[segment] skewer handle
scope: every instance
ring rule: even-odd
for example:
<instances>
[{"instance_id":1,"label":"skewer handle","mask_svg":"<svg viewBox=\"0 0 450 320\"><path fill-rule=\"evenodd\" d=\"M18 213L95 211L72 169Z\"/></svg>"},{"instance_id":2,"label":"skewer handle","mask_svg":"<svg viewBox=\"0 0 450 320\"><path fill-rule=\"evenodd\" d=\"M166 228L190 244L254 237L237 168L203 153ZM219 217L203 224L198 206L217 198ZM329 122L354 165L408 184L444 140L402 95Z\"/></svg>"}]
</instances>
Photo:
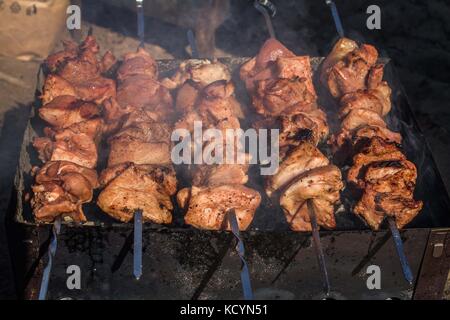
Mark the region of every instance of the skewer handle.
<instances>
[{"instance_id":1,"label":"skewer handle","mask_svg":"<svg viewBox=\"0 0 450 320\"><path fill-rule=\"evenodd\" d=\"M137 20L138 37L140 42L139 47L144 47L145 37L145 26L144 15L143 4L143 0L136 0Z\"/></svg>"},{"instance_id":2,"label":"skewer handle","mask_svg":"<svg viewBox=\"0 0 450 320\"><path fill-rule=\"evenodd\" d=\"M405 253L400 233L396 225L394 218L390 217L388 217L388 221L390 230L394 241L397 253L399 257L403 273L406 280L409 284L413 284L413 282L414 278Z\"/></svg>"},{"instance_id":3,"label":"skewer handle","mask_svg":"<svg viewBox=\"0 0 450 320\"><path fill-rule=\"evenodd\" d=\"M275 16L276 12L276 8L274 4L267 0L255 0L254 5L254 6L264 17L269 34L271 38L276 38L276 37L272 22L271 17ZM269 9L271 12L271 14L269 14Z\"/></svg>"},{"instance_id":4,"label":"skewer handle","mask_svg":"<svg viewBox=\"0 0 450 320\"><path fill-rule=\"evenodd\" d=\"M57 238L60 232L61 226L61 219L59 216L54 222L52 229L52 238L50 244L48 248L48 262L43 272L43 276L41 281L41 285L38 300L46 300L48 291L49 282L53 264L53 260L55 256L57 248Z\"/></svg>"},{"instance_id":5,"label":"skewer handle","mask_svg":"<svg viewBox=\"0 0 450 320\"><path fill-rule=\"evenodd\" d=\"M324 288L326 296L330 295L331 288L327 269L325 259L321 242L320 237L319 230L312 200L308 198L307 203L308 211L312 228L312 234L315 247L316 255L318 259L320 269L323 276L324 284Z\"/></svg>"},{"instance_id":6,"label":"skewer handle","mask_svg":"<svg viewBox=\"0 0 450 320\"><path fill-rule=\"evenodd\" d=\"M197 45L194 33L193 32L190 28L187 32L187 36L189 44L189 45L191 48L192 58L196 59L199 57Z\"/></svg>"},{"instance_id":7,"label":"skewer handle","mask_svg":"<svg viewBox=\"0 0 450 320\"><path fill-rule=\"evenodd\" d=\"M142 230L143 226L142 215L142 210L136 210L134 217L134 237L133 260L133 272L134 276L138 281L141 277L143 272L142 271Z\"/></svg>"},{"instance_id":8,"label":"skewer handle","mask_svg":"<svg viewBox=\"0 0 450 320\"><path fill-rule=\"evenodd\" d=\"M240 235L239 227L237 221L236 215L234 209L228 212L228 217L231 228L233 234L237 240L236 250L242 262L241 279L242 284L243 288L244 298L246 300L253 300L253 294L250 277L250 273L245 258L245 250L244 243Z\"/></svg>"},{"instance_id":9,"label":"skewer handle","mask_svg":"<svg viewBox=\"0 0 450 320\"><path fill-rule=\"evenodd\" d=\"M337 31L340 37L343 38L345 35L344 31L339 14L336 6L333 0L325 0L326 3L330 8Z\"/></svg>"}]
</instances>

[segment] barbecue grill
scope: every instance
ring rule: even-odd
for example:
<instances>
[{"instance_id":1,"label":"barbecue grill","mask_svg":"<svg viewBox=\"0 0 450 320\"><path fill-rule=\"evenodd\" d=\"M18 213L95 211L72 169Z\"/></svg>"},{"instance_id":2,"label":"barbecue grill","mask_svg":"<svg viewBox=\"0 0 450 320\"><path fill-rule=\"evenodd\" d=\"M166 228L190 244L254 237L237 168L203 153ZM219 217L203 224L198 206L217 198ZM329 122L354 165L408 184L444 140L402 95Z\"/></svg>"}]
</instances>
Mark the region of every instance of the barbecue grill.
<instances>
[{"instance_id":1,"label":"barbecue grill","mask_svg":"<svg viewBox=\"0 0 450 320\"><path fill-rule=\"evenodd\" d=\"M144 274L139 281L133 278L133 224L118 223L102 212L93 202L84 207L88 221L81 226L64 221L58 241L58 251L54 259L48 298L53 299L142 299L240 299L242 295L240 275L240 257L234 249L234 237L230 232L197 230L183 224L182 212L176 208L174 212L174 222L168 226L149 224L143 225L143 256ZM416 282L411 285L404 280L394 244L386 225L379 232L372 231L349 210L355 199L344 193L341 206L336 214L337 230L320 232L331 283L331 298L338 299L379 298L438 298L448 276L442 273L448 265L448 256L450 233L443 228L450 228L450 200L427 144L415 120L403 88L396 74L392 61L384 57L386 80L392 89L392 110L387 117L388 125L403 136L403 148L408 158L416 164L418 173L415 197L424 201L424 207L420 214L401 232L407 256ZM321 274L318 267L310 233L290 231L280 207L263 197L263 201L248 231L241 233L246 249L245 259L249 267L255 299L324 299ZM51 226L35 222L28 199L32 182L30 171L33 166L40 164L31 145L32 138L41 135L44 124L36 115L35 109L40 106L37 98L24 135L9 213L15 222L10 229L10 237L19 241L14 243L12 251L17 267L17 282L24 290L24 298L36 299L45 262L45 254L51 238ZM239 69L248 57L219 59L232 70L238 101L249 107L250 100L239 77ZM81 290L69 290L66 285L67 275L66 270L69 265L78 265L82 272ZM381 290L368 289L366 268L374 264L381 268ZM175 60L157 61L162 77L174 74L181 61ZM330 114L338 109L323 91L319 90L319 103ZM250 171L250 186L264 195L262 176ZM318 68L323 58L315 57L310 60L316 77ZM104 168L107 152L100 149L99 168ZM41 88L42 73L37 80L37 88ZM440 267L439 272L430 277L430 271ZM320 148L332 154L326 145ZM242 126L249 126L251 119ZM331 121L329 126L338 126Z\"/></svg>"}]
</instances>

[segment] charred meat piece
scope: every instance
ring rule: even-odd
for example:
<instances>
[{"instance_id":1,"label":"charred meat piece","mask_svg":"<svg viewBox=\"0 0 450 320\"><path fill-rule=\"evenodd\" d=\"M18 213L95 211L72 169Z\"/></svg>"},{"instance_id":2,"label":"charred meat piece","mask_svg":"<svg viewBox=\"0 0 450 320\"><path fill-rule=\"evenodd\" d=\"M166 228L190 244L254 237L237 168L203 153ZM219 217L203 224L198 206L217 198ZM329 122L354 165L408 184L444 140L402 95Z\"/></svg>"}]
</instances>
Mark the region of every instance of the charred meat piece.
<instances>
[{"instance_id":1,"label":"charred meat piece","mask_svg":"<svg viewBox=\"0 0 450 320\"><path fill-rule=\"evenodd\" d=\"M378 52L373 46L365 44L359 46L352 40L345 38L341 38L335 45L331 52L322 64L321 75L321 82L329 91L334 98L339 98L346 94L360 90L376 88L382 79L383 67L376 64L378 57Z\"/></svg>"},{"instance_id":2,"label":"charred meat piece","mask_svg":"<svg viewBox=\"0 0 450 320\"><path fill-rule=\"evenodd\" d=\"M340 103L341 109L340 107L339 115L341 119L345 117L349 112L356 109L360 109L369 110L377 113L382 117L389 113L391 107L391 103L390 99L391 95L391 90L386 82L382 82L378 87L374 89L362 90L346 94L341 98Z\"/></svg>"},{"instance_id":3,"label":"charred meat piece","mask_svg":"<svg viewBox=\"0 0 450 320\"><path fill-rule=\"evenodd\" d=\"M299 176L305 172L315 168L327 166L329 161L315 146L308 142L302 142L289 153L281 162L275 174L269 177L266 181L266 187L265 189L268 196L271 197L273 193L287 185Z\"/></svg>"},{"instance_id":4,"label":"charred meat piece","mask_svg":"<svg viewBox=\"0 0 450 320\"><path fill-rule=\"evenodd\" d=\"M378 137L373 137L370 141L362 150L353 157L353 164L348 173L347 180L357 186L363 189L365 186L365 181L363 180L363 176L367 167L372 163L376 162L395 161L399 161L406 160L405 156L394 144L390 144Z\"/></svg>"},{"instance_id":5,"label":"charred meat piece","mask_svg":"<svg viewBox=\"0 0 450 320\"><path fill-rule=\"evenodd\" d=\"M123 222L127 222L131 221L136 210L142 210L144 221L149 221L161 224L169 224L172 220L172 215L173 205L170 198L176 191L177 186L175 172L172 167L168 166L150 165L138 165L130 164L124 169L123 165L119 170L103 174L108 177L106 186L99 195L97 203L101 209L112 217ZM114 170L114 168L110 168L106 170Z\"/></svg>"},{"instance_id":6,"label":"charred meat piece","mask_svg":"<svg viewBox=\"0 0 450 320\"><path fill-rule=\"evenodd\" d=\"M318 223L321 226L328 229L332 229L336 227L334 215L334 204L340 199L340 192L343 188L343 184L340 170L336 166L330 165L318 167L304 172L293 179L283 192L280 198L280 204L285 214L291 229L297 231L311 231L311 226L307 206L307 200L312 199Z\"/></svg>"},{"instance_id":7,"label":"charred meat piece","mask_svg":"<svg viewBox=\"0 0 450 320\"><path fill-rule=\"evenodd\" d=\"M93 189L98 187L97 173L94 170L65 161L52 161L47 163L37 172L35 184L32 188L33 192L33 197L31 201L33 212L37 220L44 222L52 222L56 217L61 216L67 221L82 222L87 221L82 209L82 204L91 201L93 196Z\"/></svg>"},{"instance_id":8,"label":"charred meat piece","mask_svg":"<svg viewBox=\"0 0 450 320\"><path fill-rule=\"evenodd\" d=\"M99 104L110 97L114 97L116 93L115 82L111 79L106 78L101 75L108 68L115 63L115 59L109 51L100 62L97 58L97 54L99 50L98 44L92 36L88 36L80 46L76 46L72 43L66 43L66 47L64 51L51 56L46 60L46 64L49 70L53 73L48 76L45 81L42 99L44 104L48 103L56 97L62 95L71 95L86 101L93 101Z\"/></svg>"},{"instance_id":9,"label":"charred meat piece","mask_svg":"<svg viewBox=\"0 0 450 320\"><path fill-rule=\"evenodd\" d=\"M277 118L278 129L280 130L279 135L280 148L287 146L297 145L306 139L316 145L327 137L329 133L329 130L325 113L321 109L316 109L309 112L301 112L293 115L287 116L284 115ZM306 130L310 131L311 135L304 131Z\"/></svg>"},{"instance_id":10,"label":"charred meat piece","mask_svg":"<svg viewBox=\"0 0 450 320\"><path fill-rule=\"evenodd\" d=\"M362 216L372 229L377 230L384 219L386 215L394 217L398 228L402 228L406 224L410 222L419 212L423 205L421 201L417 201L413 199L415 186L417 177L417 170L415 166L412 162L406 160L406 158L393 144L389 144L378 138L372 138L370 144L358 154L354 158L354 164L350 169L348 175L348 180L358 186L362 191L362 196L360 200L356 205L354 209L355 214Z\"/></svg>"},{"instance_id":11,"label":"charred meat piece","mask_svg":"<svg viewBox=\"0 0 450 320\"><path fill-rule=\"evenodd\" d=\"M179 206L187 211L185 218L185 223L200 229L213 230L231 230L230 226L226 217L228 212L234 208L240 230L246 230L252 221L256 210L260 204L261 198L260 194L254 190L239 184L231 184L212 187L196 187L194 186L190 189L182 189L177 195L177 199Z\"/></svg>"}]
</instances>

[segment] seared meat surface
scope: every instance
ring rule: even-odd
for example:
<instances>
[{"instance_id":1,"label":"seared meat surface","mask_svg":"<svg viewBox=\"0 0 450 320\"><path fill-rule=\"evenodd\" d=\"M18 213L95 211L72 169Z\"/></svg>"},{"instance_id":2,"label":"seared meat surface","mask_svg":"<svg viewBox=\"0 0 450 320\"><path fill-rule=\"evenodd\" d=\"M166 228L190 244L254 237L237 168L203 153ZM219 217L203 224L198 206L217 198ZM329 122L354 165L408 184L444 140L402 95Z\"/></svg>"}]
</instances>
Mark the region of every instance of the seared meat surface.
<instances>
[{"instance_id":1,"label":"seared meat surface","mask_svg":"<svg viewBox=\"0 0 450 320\"><path fill-rule=\"evenodd\" d=\"M138 112L146 112L154 121L170 121L173 115L173 100L168 90L158 82L158 71L156 62L145 49L140 48L134 53L125 54L124 60L118 71L118 76L117 99L112 98L105 102L105 119L113 128L118 127L125 116Z\"/></svg>"},{"instance_id":2,"label":"seared meat surface","mask_svg":"<svg viewBox=\"0 0 450 320\"><path fill-rule=\"evenodd\" d=\"M65 129L59 132L58 132L51 137L38 137L33 140L33 145L39 153L39 157L43 162L52 161L68 161L91 169L96 167L98 156L97 147L93 138L86 133L76 132L70 129Z\"/></svg>"},{"instance_id":3,"label":"seared meat surface","mask_svg":"<svg viewBox=\"0 0 450 320\"><path fill-rule=\"evenodd\" d=\"M166 124L151 121L147 122L138 122L123 128L117 133L109 139L110 148L110 152L108 160L108 168L122 163L131 162L137 164L167 164L171 163L170 150L170 128Z\"/></svg>"},{"instance_id":4,"label":"seared meat surface","mask_svg":"<svg viewBox=\"0 0 450 320\"><path fill-rule=\"evenodd\" d=\"M280 204L284 211L288 222L292 230L299 231L312 231L307 206L307 200L311 198L318 224L328 229L334 229L336 226L334 215L334 204L340 199L340 192L343 188L343 184L340 170L336 166L328 165L327 166L317 167L302 173L295 178L286 188L280 198Z\"/></svg>"},{"instance_id":5,"label":"seared meat surface","mask_svg":"<svg viewBox=\"0 0 450 320\"><path fill-rule=\"evenodd\" d=\"M106 53L100 62L97 58L99 50L98 44L92 36L88 36L83 43L77 46L73 43L66 42L65 50L57 53L49 57L46 61L46 66L53 73L47 77L44 86L42 98L44 105L50 102L55 98L62 95L70 95L85 101L93 101L99 104L110 97L114 97L116 93L116 89L114 80L103 77L101 74L105 72L115 63L115 59L110 52Z\"/></svg>"},{"instance_id":6,"label":"seared meat surface","mask_svg":"<svg viewBox=\"0 0 450 320\"><path fill-rule=\"evenodd\" d=\"M315 146L308 142L302 142L287 155L280 164L275 174L267 178L266 183L266 192L270 198L273 193L289 184L293 180L294 180L303 173L315 168L327 166L329 161Z\"/></svg>"},{"instance_id":7,"label":"seared meat surface","mask_svg":"<svg viewBox=\"0 0 450 320\"><path fill-rule=\"evenodd\" d=\"M224 184L219 186L197 187L193 186L191 189L183 189L178 193L177 198L179 206L187 211L185 217L185 223L201 229L214 230L231 229L227 218L227 213L234 208L238 224L240 230L246 230L252 221L256 210L260 204L261 198L260 194L256 191L240 184Z\"/></svg>"},{"instance_id":8,"label":"seared meat surface","mask_svg":"<svg viewBox=\"0 0 450 320\"><path fill-rule=\"evenodd\" d=\"M297 231L310 231L311 227L306 204L308 199L312 200L319 225L330 229L335 228L334 213L334 205L339 199L340 191L343 187L340 171L335 167L330 165L328 159L315 147L328 136L329 132L326 115L317 105L317 98L312 79L312 72L309 56L297 56L275 39L269 39L264 44L256 57L248 61L241 67L240 74L252 99L252 105L261 118L253 123L253 128L258 129L279 129L279 141L280 161L279 166L275 174L266 178L265 189L268 196L274 201L278 200L285 213L286 219L291 229Z\"/></svg>"},{"instance_id":9,"label":"seared meat surface","mask_svg":"<svg viewBox=\"0 0 450 320\"><path fill-rule=\"evenodd\" d=\"M396 146L388 143L379 138L372 138L368 146L354 157L353 164L348 173L348 180L356 185L363 190L363 194L360 200L356 205L354 209L355 214L362 216L372 229L378 230L380 225L386 216L390 216L394 217L398 228L402 228L406 224L410 222L419 212L422 209L423 203L413 199L413 195L417 176L417 170L414 164L406 159Z\"/></svg>"},{"instance_id":10,"label":"seared meat surface","mask_svg":"<svg viewBox=\"0 0 450 320\"><path fill-rule=\"evenodd\" d=\"M82 222L87 221L82 209L82 204L91 201L93 196L93 189L98 187L97 173L93 170L67 161L49 161L40 169L38 169L35 179L35 184L32 188L33 192L33 196L31 203L33 210L36 219L43 222L51 222L58 216L62 216L63 219L76 222Z\"/></svg>"},{"instance_id":11,"label":"seared meat surface","mask_svg":"<svg viewBox=\"0 0 450 320\"><path fill-rule=\"evenodd\" d=\"M101 108L97 104L90 102L86 102L77 99L73 96L58 96L49 103L43 106L38 110L40 118L41 118L53 127L64 128L71 126L73 124L81 122L100 116L101 112Z\"/></svg>"},{"instance_id":12,"label":"seared meat surface","mask_svg":"<svg viewBox=\"0 0 450 320\"><path fill-rule=\"evenodd\" d=\"M234 97L234 87L229 70L219 62L206 60L191 60L180 65L179 70L172 78L163 80L163 84L171 89L178 89L176 96L176 110L181 116L175 124L175 129L182 129L193 137L191 148L197 143L205 150L215 151L210 155L218 158L217 152L222 153L220 163L214 162L212 158L203 159L207 164L189 166L192 187L180 190L177 195L178 204L185 212L185 223L201 229L214 230L230 229L227 217L228 212L234 209L238 220L239 228L243 230L247 229L253 219L256 210L260 203L261 198L258 192L242 185L248 182L248 155L244 155L244 164L225 164L225 150L232 146L234 152L241 146L237 135L227 139L227 129L240 129L239 119L244 116L241 106ZM196 124L201 125L205 134L207 129L212 129L221 133L221 137L211 137L206 143L201 136L199 142L193 134Z\"/></svg>"},{"instance_id":13,"label":"seared meat surface","mask_svg":"<svg viewBox=\"0 0 450 320\"><path fill-rule=\"evenodd\" d=\"M106 186L99 195L97 203L102 210L114 218L126 223L133 219L136 210L142 210L144 221L149 221L162 224L169 224L172 220L172 215L173 205L170 197L176 192L177 184L174 170L171 166L151 165L141 165L129 164L126 166L122 166L116 171L114 167L106 169L107 172L102 173L102 183L106 182Z\"/></svg>"},{"instance_id":14,"label":"seared meat surface","mask_svg":"<svg viewBox=\"0 0 450 320\"><path fill-rule=\"evenodd\" d=\"M341 38L335 45L331 52L323 62L321 72L321 82L329 91L334 98L341 98L344 94L355 92L359 90L372 89L377 87L383 76L383 66L376 64L378 57L378 52L372 45L363 44L360 46L352 40L345 38Z\"/></svg>"},{"instance_id":15,"label":"seared meat surface","mask_svg":"<svg viewBox=\"0 0 450 320\"><path fill-rule=\"evenodd\" d=\"M291 115L300 112L312 110L316 108L316 94L312 82L312 74L309 57L305 56L296 56L275 39L268 39L256 57L248 61L241 67L240 74L241 78L245 83L248 91L252 98L252 103L257 113L267 116Z\"/></svg>"}]
</instances>

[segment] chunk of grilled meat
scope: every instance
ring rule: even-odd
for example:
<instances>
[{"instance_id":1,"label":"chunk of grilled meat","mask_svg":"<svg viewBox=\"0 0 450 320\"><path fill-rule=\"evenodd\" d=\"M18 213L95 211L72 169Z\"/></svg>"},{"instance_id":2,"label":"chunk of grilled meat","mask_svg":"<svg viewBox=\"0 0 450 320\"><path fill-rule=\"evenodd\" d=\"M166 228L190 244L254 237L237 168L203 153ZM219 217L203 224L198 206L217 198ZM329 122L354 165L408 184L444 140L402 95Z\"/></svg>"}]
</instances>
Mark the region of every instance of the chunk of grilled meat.
<instances>
[{"instance_id":1,"label":"chunk of grilled meat","mask_svg":"<svg viewBox=\"0 0 450 320\"><path fill-rule=\"evenodd\" d=\"M417 173L414 164L406 160L392 162L380 162L372 163L367 169L364 179L366 185L361 199L354 208L355 213L362 216L372 229L377 230L384 219L386 215L394 217L398 228L401 228L412 220L419 212L422 209L423 203L413 199L413 195Z\"/></svg>"},{"instance_id":2,"label":"chunk of grilled meat","mask_svg":"<svg viewBox=\"0 0 450 320\"><path fill-rule=\"evenodd\" d=\"M321 167L317 167L302 173L294 178L289 184L283 192L280 198L280 204L285 214L291 229L297 231L311 231L311 226L307 206L307 200L310 198L314 206L318 224L323 227L328 229L332 229L336 227L334 215L334 204L340 199L340 192L343 188L343 184L340 170L334 164Z\"/></svg>"},{"instance_id":3,"label":"chunk of grilled meat","mask_svg":"<svg viewBox=\"0 0 450 320\"><path fill-rule=\"evenodd\" d=\"M115 82L111 79L106 78L101 75L108 68L115 63L115 59L109 51L100 62L97 58L97 54L99 50L98 45L92 36L88 36L84 42L78 46L72 43L66 42L66 47L64 51L51 56L46 60L46 64L49 70L54 73L48 76L45 82L42 98L45 105L56 97L62 95L71 95L86 101L93 101L99 104L110 97L114 97L116 93Z\"/></svg>"},{"instance_id":4,"label":"chunk of grilled meat","mask_svg":"<svg viewBox=\"0 0 450 320\"><path fill-rule=\"evenodd\" d=\"M231 80L231 76L230 72L226 66L218 61L216 60L200 59L191 59L181 63L176 73L170 78L166 78L162 80L162 84L167 88L171 90L178 88L188 81L193 84L196 88L200 90L211 83L222 80L229 82Z\"/></svg>"},{"instance_id":5,"label":"chunk of grilled meat","mask_svg":"<svg viewBox=\"0 0 450 320\"><path fill-rule=\"evenodd\" d=\"M257 56L246 63L241 67L240 74L241 78L246 84L247 89L252 97L252 103L255 108L257 113L268 116L287 115L293 114L304 111L309 111L316 108L316 95L312 81L312 74L309 57L305 56L296 56L276 40L269 38L263 46Z\"/></svg>"},{"instance_id":6,"label":"chunk of grilled meat","mask_svg":"<svg viewBox=\"0 0 450 320\"><path fill-rule=\"evenodd\" d=\"M49 56L45 61L45 65L50 72L55 73L63 71L63 73L72 70L76 77L86 73L90 74L102 73L106 72L115 64L116 60L110 51L106 52L100 61L96 57L99 51L99 47L94 37L93 36L89 36L79 45L72 41L63 41L64 49ZM81 69L85 72L80 72Z\"/></svg>"},{"instance_id":7,"label":"chunk of grilled meat","mask_svg":"<svg viewBox=\"0 0 450 320\"><path fill-rule=\"evenodd\" d=\"M131 77L144 75L149 77L157 81L159 72L157 63L153 58L146 50L142 48L138 48L136 52L132 52L128 53L124 56L123 62L119 68L117 72L117 79L120 81L125 81L126 79Z\"/></svg>"},{"instance_id":8,"label":"chunk of grilled meat","mask_svg":"<svg viewBox=\"0 0 450 320\"><path fill-rule=\"evenodd\" d=\"M376 64L378 57L378 53L374 46L364 44L360 46L352 40L345 38L340 38L324 61L321 68L321 74L320 78L322 83L329 91L334 98L339 98L348 93L355 92L359 90L372 89L378 87L381 81L383 74L383 66Z\"/></svg>"},{"instance_id":9,"label":"chunk of grilled meat","mask_svg":"<svg viewBox=\"0 0 450 320\"><path fill-rule=\"evenodd\" d=\"M419 212L423 205L421 201L417 201L413 199L413 194L417 177L417 171L415 165L411 162L406 160L406 158L395 145L389 144L380 138L376 137L371 139L369 144L358 154L354 157L353 164L348 173L348 180L360 188L363 192L362 197L353 210L355 214L362 216L372 229L378 230L381 223L386 215L395 217L398 228L402 228L405 224L410 222Z\"/></svg>"},{"instance_id":10,"label":"chunk of grilled meat","mask_svg":"<svg viewBox=\"0 0 450 320\"><path fill-rule=\"evenodd\" d=\"M122 163L131 162L138 164L167 164L171 163L171 159L170 148L171 144L170 139L170 128L167 124L151 121L153 122L138 122L128 125L109 139L110 147L110 152L108 160L108 168Z\"/></svg>"},{"instance_id":11,"label":"chunk of grilled meat","mask_svg":"<svg viewBox=\"0 0 450 320\"><path fill-rule=\"evenodd\" d=\"M367 109L353 109L343 119L340 132L331 138L331 143L336 151L343 146L348 140L353 141L353 145L362 138L374 137L376 136L389 142L401 143L401 138L400 134L389 130L385 122L378 113Z\"/></svg>"},{"instance_id":12,"label":"chunk of grilled meat","mask_svg":"<svg viewBox=\"0 0 450 320\"><path fill-rule=\"evenodd\" d=\"M231 228L227 219L227 214L231 209L235 209L238 225L240 230L246 230L252 221L256 210L260 206L261 197L259 193L254 190L239 184L226 184L214 187L198 187L194 186L190 189L182 189L177 195L177 199L179 206L187 211L185 218L185 223L200 229L213 230L230 230Z\"/></svg>"},{"instance_id":13,"label":"chunk of grilled meat","mask_svg":"<svg viewBox=\"0 0 450 320\"><path fill-rule=\"evenodd\" d=\"M87 79L78 83L71 82L56 74L51 74L46 77L43 89L43 93L41 96L42 102L44 105L50 102L58 96L69 95L85 101L92 101L99 105L104 101L116 95L116 88L114 80L102 77L99 77L91 79Z\"/></svg>"},{"instance_id":14,"label":"chunk of grilled meat","mask_svg":"<svg viewBox=\"0 0 450 320\"><path fill-rule=\"evenodd\" d=\"M265 80L257 82L255 93L252 96L252 103L257 113L269 116L288 115L297 113L310 111L316 108L316 96L308 90L307 83L304 78L294 78L290 79Z\"/></svg>"},{"instance_id":15,"label":"chunk of grilled meat","mask_svg":"<svg viewBox=\"0 0 450 320\"><path fill-rule=\"evenodd\" d=\"M102 118L94 118L84 121L75 123L65 128L57 128L45 127L44 132L45 136L50 138L54 140L63 138L68 135L77 134L82 134L86 135L92 139L97 146L100 141L104 128L104 123Z\"/></svg>"},{"instance_id":16,"label":"chunk of grilled meat","mask_svg":"<svg viewBox=\"0 0 450 320\"><path fill-rule=\"evenodd\" d=\"M92 118L97 117L101 114L100 106L91 102L85 102L72 96L58 96L49 103L43 106L38 110L40 118L41 118L52 126L58 128L67 128L73 124L85 121Z\"/></svg>"},{"instance_id":17,"label":"chunk of grilled meat","mask_svg":"<svg viewBox=\"0 0 450 320\"><path fill-rule=\"evenodd\" d=\"M173 115L173 101L168 89L163 86L157 81L158 73L157 65L154 59L144 49L140 48L136 53L130 53L125 56L124 61L118 71L118 76L119 82L117 90L117 104L113 101L109 101L106 106L106 118L108 122L112 122L119 121L123 115L142 110L152 112L155 120L162 121L169 121Z\"/></svg>"},{"instance_id":18,"label":"chunk of grilled meat","mask_svg":"<svg viewBox=\"0 0 450 320\"><path fill-rule=\"evenodd\" d=\"M293 149L281 162L277 170L274 175L270 176L266 179L266 185L265 189L268 196L271 197L274 192L283 188L303 173L312 169L329 165L329 160L312 144L308 142L301 142L298 146Z\"/></svg>"},{"instance_id":19,"label":"chunk of grilled meat","mask_svg":"<svg viewBox=\"0 0 450 320\"><path fill-rule=\"evenodd\" d=\"M94 138L87 133L75 129L80 128L78 127L71 127L61 130L55 132L51 130L46 131L51 137L38 137L33 140L33 145L39 153L39 157L43 162L52 161L69 161L74 163L91 169L96 166L98 157L97 147Z\"/></svg>"},{"instance_id":20,"label":"chunk of grilled meat","mask_svg":"<svg viewBox=\"0 0 450 320\"><path fill-rule=\"evenodd\" d=\"M97 173L93 170L67 161L52 161L46 163L37 173L35 183L32 188L33 192L33 196L31 203L35 217L38 221L47 222L52 222L56 217L61 216L66 220L77 222L82 222L87 221L82 209L82 204L91 201L93 196L93 189L98 187Z\"/></svg>"},{"instance_id":21,"label":"chunk of grilled meat","mask_svg":"<svg viewBox=\"0 0 450 320\"><path fill-rule=\"evenodd\" d=\"M391 109L391 103L390 99L391 95L391 90L386 82L382 82L378 87L374 89L362 90L345 94L340 101L340 108L339 115L341 119L345 117L349 112L356 109L360 109L369 110L375 112L382 117L388 114Z\"/></svg>"},{"instance_id":22,"label":"chunk of grilled meat","mask_svg":"<svg viewBox=\"0 0 450 320\"><path fill-rule=\"evenodd\" d=\"M245 82L247 90L250 92L254 91L257 82L262 80L275 79L277 70L274 62L276 62L278 58L292 58L296 55L275 39L271 38L264 43L256 57L253 58L243 64L240 70L240 78Z\"/></svg>"},{"instance_id":23,"label":"chunk of grilled meat","mask_svg":"<svg viewBox=\"0 0 450 320\"><path fill-rule=\"evenodd\" d=\"M173 205L170 197L176 192L177 184L174 169L170 166L125 164L118 167L112 167L107 169L102 174L101 181L107 185L99 195L97 203L101 209L112 217L123 222L128 222L132 220L136 210L142 210L144 221L149 221L161 224L169 224L172 220L172 215Z\"/></svg>"},{"instance_id":24,"label":"chunk of grilled meat","mask_svg":"<svg viewBox=\"0 0 450 320\"><path fill-rule=\"evenodd\" d=\"M373 137L364 148L353 157L353 166L348 170L347 180L362 189L365 187L365 182L362 178L367 167L374 162L397 161L406 160L406 156L393 144L389 143L378 137Z\"/></svg>"}]
</instances>

